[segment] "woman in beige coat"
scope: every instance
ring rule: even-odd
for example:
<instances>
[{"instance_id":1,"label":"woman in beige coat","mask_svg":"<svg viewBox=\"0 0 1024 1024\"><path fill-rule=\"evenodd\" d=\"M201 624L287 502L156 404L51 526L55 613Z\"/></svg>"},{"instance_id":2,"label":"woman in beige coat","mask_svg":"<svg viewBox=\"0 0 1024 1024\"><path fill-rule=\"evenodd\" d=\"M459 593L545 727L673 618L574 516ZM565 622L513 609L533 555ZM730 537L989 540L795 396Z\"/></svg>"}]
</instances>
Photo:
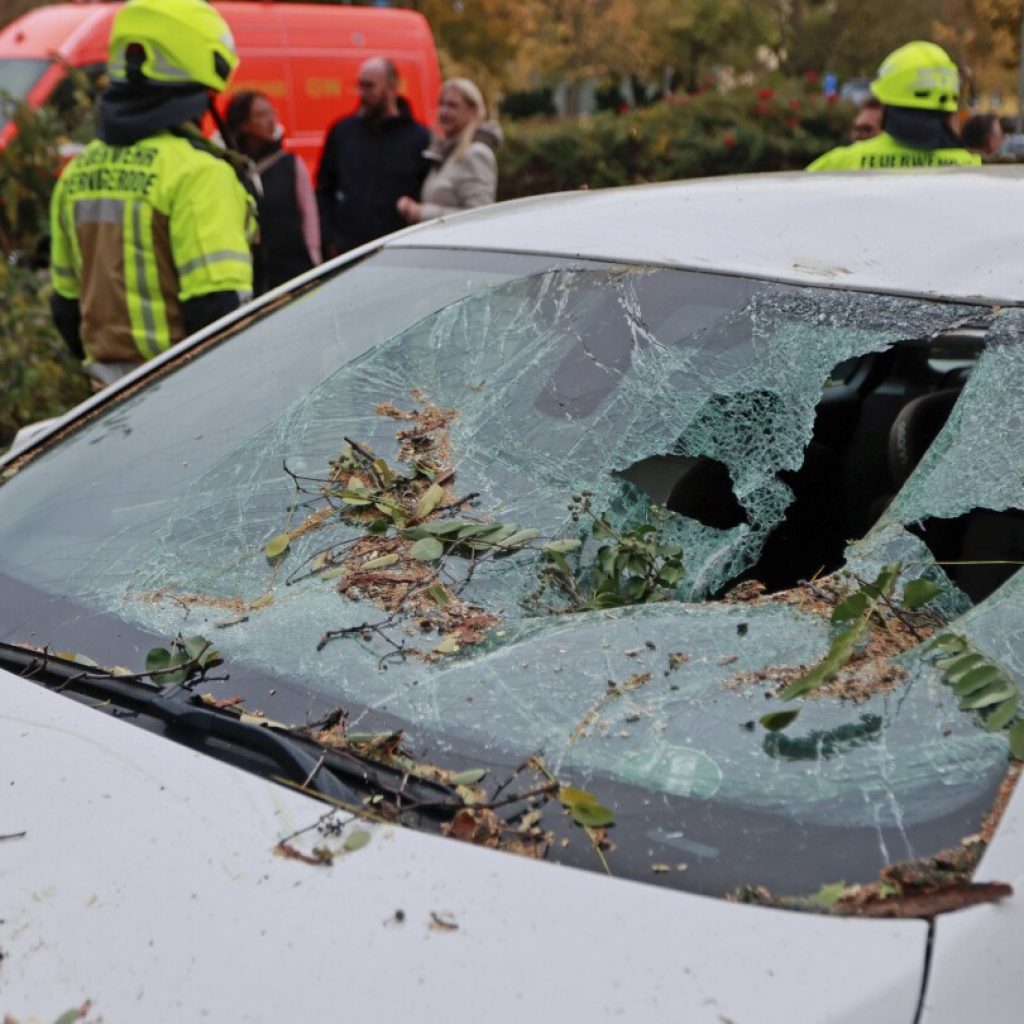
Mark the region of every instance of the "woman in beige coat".
<instances>
[{"instance_id":1,"label":"woman in beige coat","mask_svg":"<svg viewBox=\"0 0 1024 1024\"><path fill-rule=\"evenodd\" d=\"M421 202L405 195L397 201L397 210L410 224L470 208L495 202L497 183L497 165L495 150L501 145L501 130L495 122L486 122L486 107L479 88L469 79L455 78L445 82L441 91L438 120L442 134L424 154L434 163L423 185Z\"/></svg>"}]
</instances>

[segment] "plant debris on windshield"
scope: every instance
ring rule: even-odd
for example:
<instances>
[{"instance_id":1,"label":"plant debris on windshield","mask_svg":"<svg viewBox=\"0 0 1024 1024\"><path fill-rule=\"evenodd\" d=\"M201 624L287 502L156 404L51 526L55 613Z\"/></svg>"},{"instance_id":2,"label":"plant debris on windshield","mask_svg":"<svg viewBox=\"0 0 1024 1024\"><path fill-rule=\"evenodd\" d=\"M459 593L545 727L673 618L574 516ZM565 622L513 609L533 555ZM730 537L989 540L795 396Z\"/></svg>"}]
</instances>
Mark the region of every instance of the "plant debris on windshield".
<instances>
[{"instance_id":1,"label":"plant debris on windshield","mask_svg":"<svg viewBox=\"0 0 1024 1024\"><path fill-rule=\"evenodd\" d=\"M346 439L340 456L332 461L326 478L312 478L290 473L309 513L299 526L270 538L263 551L272 562L284 556L294 539L338 521L364 531L358 537L325 544L287 577L289 585L313 575L332 582L339 593L355 601L366 601L388 613L409 618L417 633L441 636L426 652L414 644L396 645L395 654L417 654L429 660L457 652L462 646L479 643L500 619L462 599L460 595L478 563L485 558L513 554L540 532L471 515L478 495L456 493L449 429L457 414L454 409L441 409L415 395L423 404L414 410L401 410L387 403L377 407L377 413L407 425L397 432L402 469L395 468L355 439ZM320 647L337 637L367 634L382 624L369 624L359 627L325 632ZM451 557L461 557L465 565L453 568Z\"/></svg>"}]
</instances>

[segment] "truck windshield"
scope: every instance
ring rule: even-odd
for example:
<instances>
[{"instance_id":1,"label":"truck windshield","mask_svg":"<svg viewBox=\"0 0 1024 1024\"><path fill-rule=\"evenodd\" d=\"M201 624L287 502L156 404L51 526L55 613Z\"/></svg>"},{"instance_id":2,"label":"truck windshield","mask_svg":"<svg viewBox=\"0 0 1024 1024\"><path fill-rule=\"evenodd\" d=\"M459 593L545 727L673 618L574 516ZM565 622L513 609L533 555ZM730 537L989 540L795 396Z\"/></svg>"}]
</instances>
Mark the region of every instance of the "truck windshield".
<instances>
[{"instance_id":1,"label":"truck windshield","mask_svg":"<svg viewBox=\"0 0 1024 1024\"><path fill-rule=\"evenodd\" d=\"M42 58L20 59L0 59L0 131L7 126L11 115L11 101L23 100L38 81L49 65L49 60Z\"/></svg>"}]
</instances>

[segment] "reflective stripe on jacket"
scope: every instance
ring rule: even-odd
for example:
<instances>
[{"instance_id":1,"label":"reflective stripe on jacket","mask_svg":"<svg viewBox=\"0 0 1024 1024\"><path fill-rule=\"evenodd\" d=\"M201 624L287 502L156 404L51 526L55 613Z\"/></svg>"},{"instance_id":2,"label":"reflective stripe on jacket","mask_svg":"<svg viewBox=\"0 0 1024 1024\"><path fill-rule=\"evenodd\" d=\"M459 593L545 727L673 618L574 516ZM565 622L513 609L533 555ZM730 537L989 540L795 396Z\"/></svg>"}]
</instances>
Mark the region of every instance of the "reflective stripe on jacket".
<instances>
[{"instance_id":1,"label":"reflective stripe on jacket","mask_svg":"<svg viewBox=\"0 0 1024 1024\"><path fill-rule=\"evenodd\" d=\"M252 292L251 236L255 227L252 202L230 164L180 136L165 131L129 146L111 146L96 139L68 165L56 185L51 205L51 278L57 294L80 302L82 342L91 360L136 362L154 357L185 336L180 303L218 291Z\"/></svg>"},{"instance_id":2,"label":"reflective stripe on jacket","mask_svg":"<svg viewBox=\"0 0 1024 1024\"><path fill-rule=\"evenodd\" d=\"M930 150L912 148L899 142L884 131L873 138L831 150L812 162L805 170L810 171L891 169L902 169L906 170L936 166L981 165L981 157L962 148L949 148Z\"/></svg>"}]
</instances>

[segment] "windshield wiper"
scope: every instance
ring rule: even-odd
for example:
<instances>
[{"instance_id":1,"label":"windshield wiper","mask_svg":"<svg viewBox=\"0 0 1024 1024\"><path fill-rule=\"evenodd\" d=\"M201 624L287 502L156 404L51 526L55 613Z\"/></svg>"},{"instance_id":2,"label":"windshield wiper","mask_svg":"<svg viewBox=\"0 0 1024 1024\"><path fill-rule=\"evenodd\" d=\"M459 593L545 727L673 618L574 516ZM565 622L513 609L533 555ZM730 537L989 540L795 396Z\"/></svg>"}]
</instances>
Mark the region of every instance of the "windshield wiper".
<instances>
[{"instance_id":1,"label":"windshield wiper","mask_svg":"<svg viewBox=\"0 0 1024 1024\"><path fill-rule=\"evenodd\" d=\"M87 668L54 655L0 642L0 667L54 690L95 698L113 706L161 722L172 738L204 741L213 740L229 749L270 760L279 776L294 786L337 802L360 806L367 793L389 797L396 809L420 807L443 816L464 806L464 802L453 788L434 781L413 777L403 770L359 757L354 752L329 747L271 724L253 725L228 711L202 703L196 695L184 687L162 689L146 683L125 681L99 668ZM213 753L208 743L203 743L207 753Z\"/></svg>"}]
</instances>

